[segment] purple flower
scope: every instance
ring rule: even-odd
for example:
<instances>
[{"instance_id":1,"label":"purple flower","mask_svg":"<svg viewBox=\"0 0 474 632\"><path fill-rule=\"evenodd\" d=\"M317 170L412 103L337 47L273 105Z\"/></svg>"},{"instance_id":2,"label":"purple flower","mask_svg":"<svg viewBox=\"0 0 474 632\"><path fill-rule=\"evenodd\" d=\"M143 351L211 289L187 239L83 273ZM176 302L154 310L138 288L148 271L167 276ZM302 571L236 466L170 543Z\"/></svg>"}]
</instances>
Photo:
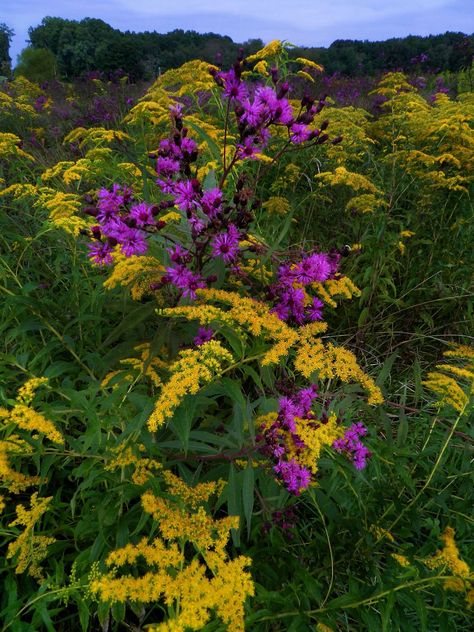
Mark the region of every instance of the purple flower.
<instances>
[{"instance_id":1,"label":"purple flower","mask_svg":"<svg viewBox=\"0 0 474 632\"><path fill-rule=\"evenodd\" d=\"M271 87L265 86L261 86L256 89L255 94L255 104L261 108L269 118L272 118L275 114L278 107L278 100L277 96L275 92Z\"/></svg>"},{"instance_id":2,"label":"purple flower","mask_svg":"<svg viewBox=\"0 0 474 632\"><path fill-rule=\"evenodd\" d=\"M194 273L185 266L181 264L179 264L174 267L169 267L166 269L170 282L182 291L182 295L190 298L194 300L196 297L196 290L207 286L200 275Z\"/></svg>"},{"instance_id":3,"label":"purple flower","mask_svg":"<svg viewBox=\"0 0 474 632\"><path fill-rule=\"evenodd\" d=\"M214 188L204 192L201 201L202 208L205 214L209 216L212 220L222 211L223 194L220 188Z\"/></svg>"},{"instance_id":4,"label":"purple flower","mask_svg":"<svg viewBox=\"0 0 474 632\"><path fill-rule=\"evenodd\" d=\"M271 311L277 314L281 320L287 320L292 317L298 324L302 324L304 321L304 312L305 294L303 290L299 288L295 288L291 287L286 287L280 296L280 300Z\"/></svg>"},{"instance_id":5,"label":"purple flower","mask_svg":"<svg viewBox=\"0 0 474 632\"><path fill-rule=\"evenodd\" d=\"M184 180L186 181L179 182L174 186L175 203L181 210L185 211L189 211L196 207L198 202L197 201L196 192L193 186L193 183L189 180Z\"/></svg>"},{"instance_id":6,"label":"purple flower","mask_svg":"<svg viewBox=\"0 0 474 632\"><path fill-rule=\"evenodd\" d=\"M307 311L307 317L311 322L323 320L323 314L322 312L324 305L323 301L314 296L311 306Z\"/></svg>"},{"instance_id":7,"label":"purple flower","mask_svg":"<svg viewBox=\"0 0 474 632\"><path fill-rule=\"evenodd\" d=\"M219 73L219 77L224 81L224 89L223 96L232 100L241 101L246 98L247 94L247 87L240 79L236 74L233 68L227 72L223 72Z\"/></svg>"},{"instance_id":8,"label":"purple flower","mask_svg":"<svg viewBox=\"0 0 474 632\"><path fill-rule=\"evenodd\" d=\"M123 230L115 237L121 246L121 250L124 255L128 257L135 255L139 255L143 254L147 251L148 245L142 230L127 227Z\"/></svg>"},{"instance_id":9,"label":"purple flower","mask_svg":"<svg viewBox=\"0 0 474 632\"><path fill-rule=\"evenodd\" d=\"M309 283L326 281L331 275L331 264L327 255L323 253L314 253L300 262L293 271L293 275L296 281L305 285Z\"/></svg>"},{"instance_id":10,"label":"purple flower","mask_svg":"<svg viewBox=\"0 0 474 632\"><path fill-rule=\"evenodd\" d=\"M284 125L289 125L293 120L293 113L291 105L288 100L283 98L278 100L278 102L273 118L273 123L278 123Z\"/></svg>"},{"instance_id":11,"label":"purple flower","mask_svg":"<svg viewBox=\"0 0 474 632\"><path fill-rule=\"evenodd\" d=\"M214 332L211 328L207 328L201 327L198 330L197 336L195 337L193 341L195 346L200 346L206 342L210 341L213 338Z\"/></svg>"},{"instance_id":12,"label":"purple flower","mask_svg":"<svg viewBox=\"0 0 474 632\"><path fill-rule=\"evenodd\" d=\"M154 224L154 218L150 206L144 202L143 202L131 207L130 216L135 220L137 225L142 227L147 225Z\"/></svg>"},{"instance_id":13,"label":"purple flower","mask_svg":"<svg viewBox=\"0 0 474 632\"><path fill-rule=\"evenodd\" d=\"M192 232L193 236L196 236L202 233L206 227L206 224L197 215L193 214L189 217L188 221L192 228Z\"/></svg>"},{"instance_id":14,"label":"purple flower","mask_svg":"<svg viewBox=\"0 0 474 632\"><path fill-rule=\"evenodd\" d=\"M302 491L308 487L311 481L311 472L306 468L302 466L293 459L284 463L283 460L274 466L274 471L279 474L282 480L289 492L295 495L299 495Z\"/></svg>"},{"instance_id":15,"label":"purple flower","mask_svg":"<svg viewBox=\"0 0 474 632\"><path fill-rule=\"evenodd\" d=\"M177 244L171 248L166 249L170 255L171 262L179 263L185 263L191 261L191 256L188 250L184 249L181 245Z\"/></svg>"},{"instance_id":16,"label":"purple flower","mask_svg":"<svg viewBox=\"0 0 474 632\"><path fill-rule=\"evenodd\" d=\"M113 249L108 243L95 242L87 244L88 251L89 249L88 257L92 259L97 265L103 266L112 264L113 260L111 254Z\"/></svg>"},{"instance_id":17,"label":"purple flower","mask_svg":"<svg viewBox=\"0 0 474 632\"><path fill-rule=\"evenodd\" d=\"M172 180L169 178L165 178L164 180L160 179L157 179L156 182L160 188L163 193L169 195L174 195L175 193L176 187L176 183Z\"/></svg>"},{"instance_id":18,"label":"purple flower","mask_svg":"<svg viewBox=\"0 0 474 632\"><path fill-rule=\"evenodd\" d=\"M98 221L102 223L107 221L116 217L120 209L124 202L124 196L121 191L119 185L114 184L111 192L104 188L99 190L98 195L98 202L97 206L99 211L97 217Z\"/></svg>"},{"instance_id":19,"label":"purple flower","mask_svg":"<svg viewBox=\"0 0 474 632\"><path fill-rule=\"evenodd\" d=\"M311 136L311 131L306 125L299 123L293 123L290 128L291 138L292 143L296 144L300 144L308 140Z\"/></svg>"},{"instance_id":20,"label":"purple flower","mask_svg":"<svg viewBox=\"0 0 474 632\"><path fill-rule=\"evenodd\" d=\"M238 158L243 159L249 158L250 159L258 159L257 155L260 151L260 147L256 146L257 138L253 136L249 136L244 139L243 143L239 143L236 145Z\"/></svg>"},{"instance_id":21,"label":"purple flower","mask_svg":"<svg viewBox=\"0 0 474 632\"><path fill-rule=\"evenodd\" d=\"M347 429L343 437L334 441L333 447L337 452L346 454L346 455L353 463L355 468L359 470L364 469L366 465L367 459L371 456L371 452L364 446L359 438L367 433L367 429L361 422L354 424Z\"/></svg>"},{"instance_id":22,"label":"purple flower","mask_svg":"<svg viewBox=\"0 0 474 632\"><path fill-rule=\"evenodd\" d=\"M189 156L191 156L197 152L197 143L192 139L186 137L182 139L181 144L181 151Z\"/></svg>"},{"instance_id":23,"label":"purple flower","mask_svg":"<svg viewBox=\"0 0 474 632\"><path fill-rule=\"evenodd\" d=\"M243 111L240 117L240 121L247 123L251 127L257 128L264 120L265 112L264 106L260 103L256 102L251 103L249 99L247 99L242 103Z\"/></svg>"},{"instance_id":24,"label":"purple flower","mask_svg":"<svg viewBox=\"0 0 474 632\"><path fill-rule=\"evenodd\" d=\"M171 176L179 171L180 167L179 162L172 158L159 156L157 160L157 164L156 169L158 173L164 176Z\"/></svg>"},{"instance_id":25,"label":"purple flower","mask_svg":"<svg viewBox=\"0 0 474 632\"><path fill-rule=\"evenodd\" d=\"M170 139L162 139L159 144L159 151L160 155L166 157L170 157L178 159L182 158L182 153L180 147Z\"/></svg>"},{"instance_id":26,"label":"purple flower","mask_svg":"<svg viewBox=\"0 0 474 632\"><path fill-rule=\"evenodd\" d=\"M238 253L239 241L240 234L237 228L233 224L229 224L227 232L218 234L211 242L212 254L217 257L221 257L226 263L232 262L236 257Z\"/></svg>"}]
</instances>

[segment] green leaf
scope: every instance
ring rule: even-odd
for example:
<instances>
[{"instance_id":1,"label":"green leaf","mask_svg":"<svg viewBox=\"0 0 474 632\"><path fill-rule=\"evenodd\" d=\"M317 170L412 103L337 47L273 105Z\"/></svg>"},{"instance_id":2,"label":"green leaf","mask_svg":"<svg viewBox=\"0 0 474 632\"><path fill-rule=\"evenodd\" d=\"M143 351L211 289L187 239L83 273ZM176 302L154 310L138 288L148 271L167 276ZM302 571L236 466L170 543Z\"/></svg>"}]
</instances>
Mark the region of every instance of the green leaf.
<instances>
[{"instance_id":1,"label":"green leaf","mask_svg":"<svg viewBox=\"0 0 474 632\"><path fill-rule=\"evenodd\" d=\"M193 121L186 120L186 124L198 134L200 138L206 142L213 157L215 161L220 162L221 160L221 154L219 146L203 128Z\"/></svg>"},{"instance_id":2,"label":"green leaf","mask_svg":"<svg viewBox=\"0 0 474 632\"><path fill-rule=\"evenodd\" d=\"M90 611L88 606L82 598L78 595L77 600L78 611L79 617L79 621L81 626L82 632L86 632L89 628Z\"/></svg>"},{"instance_id":3,"label":"green leaf","mask_svg":"<svg viewBox=\"0 0 474 632\"><path fill-rule=\"evenodd\" d=\"M255 476L254 468L251 461L249 461L245 470L244 469L243 477L242 496L243 506L247 527L247 536L250 537L251 524L254 502Z\"/></svg>"},{"instance_id":4,"label":"green leaf","mask_svg":"<svg viewBox=\"0 0 474 632\"><path fill-rule=\"evenodd\" d=\"M358 319L358 326L359 328L363 327L369 316L369 308L365 307L361 312Z\"/></svg>"},{"instance_id":5,"label":"green leaf","mask_svg":"<svg viewBox=\"0 0 474 632\"><path fill-rule=\"evenodd\" d=\"M232 462L229 467L228 483L226 489L227 494L228 514L231 516L237 516L241 517L242 513L242 490L238 480L238 474ZM233 542L235 546L240 547L240 529L232 529L231 532Z\"/></svg>"}]
</instances>

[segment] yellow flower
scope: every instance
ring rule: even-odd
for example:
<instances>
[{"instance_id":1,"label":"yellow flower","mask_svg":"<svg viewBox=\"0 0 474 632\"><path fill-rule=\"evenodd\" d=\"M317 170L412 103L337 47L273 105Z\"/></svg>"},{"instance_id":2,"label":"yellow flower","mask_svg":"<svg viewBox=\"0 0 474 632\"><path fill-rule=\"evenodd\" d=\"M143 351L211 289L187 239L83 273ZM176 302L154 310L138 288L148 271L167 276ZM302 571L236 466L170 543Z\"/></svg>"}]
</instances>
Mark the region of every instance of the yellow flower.
<instances>
[{"instance_id":1,"label":"yellow flower","mask_svg":"<svg viewBox=\"0 0 474 632\"><path fill-rule=\"evenodd\" d=\"M323 72L325 68L321 65L311 60L305 58L299 57L294 61L296 62L313 69L318 71L319 72Z\"/></svg>"},{"instance_id":2,"label":"yellow flower","mask_svg":"<svg viewBox=\"0 0 474 632\"><path fill-rule=\"evenodd\" d=\"M150 288L151 284L159 281L165 270L162 264L155 257L149 256L134 256L127 257L119 252L113 253L114 265L113 271L109 277L103 284L105 289L112 289L118 286L129 287L133 300L139 300L153 291ZM159 294L154 293L159 299Z\"/></svg>"},{"instance_id":3,"label":"yellow flower","mask_svg":"<svg viewBox=\"0 0 474 632\"><path fill-rule=\"evenodd\" d=\"M33 531L35 526L47 509L53 497L38 499L38 494L35 492L30 499L31 508L29 511L21 504L16 507L17 518L9 524L10 527L22 525L26 528L23 531L14 541L9 544L7 551L6 558L9 559L17 556L15 573L22 573L28 569L28 574L38 580L42 580L42 573L39 564L47 555L47 547L56 541L53 537L35 535Z\"/></svg>"},{"instance_id":4,"label":"yellow flower","mask_svg":"<svg viewBox=\"0 0 474 632\"><path fill-rule=\"evenodd\" d=\"M400 554L392 553L391 556L397 561L400 566L405 567L409 567L410 565L410 561L404 556Z\"/></svg>"},{"instance_id":5,"label":"yellow flower","mask_svg":"<svg viewBox=\"0 0 474 632\"><path fill-rule=\"evenodd\" d=\"M254 54L247 57L246 62L250 63L254 61L263 60L274 57L280 54L284 49L282 42L279 40L273 40L261 49Z\"/></svg>"},{"instance_id":6,"label":"yellow flower","mask_svg":"<svg viewBox=\"0 0 474 632\"><path fill-rule=\"evenodd\" d=\"M212 381L222 370L224 363L231 363L233 359L232 354L216 340L211 340L195 349L189 349L181 351L179 359L170 366L171 376L170 380L164 384L160 396L148 421L148 427L152 433L161 426L172 416L174 411L187 394L196 394L202 386Z\"/></svg>"},{"instance_id":7,"label":"yellow flower","mask_svg":"<svg viewBox=\"0 0 474 632\"><path fill-rule=\"evenodd\" d=\"M444 589L458 592L462 592L466 591L466 602L469 608L472 606L474 589L472 588L474 581L474 575L471 571L468 564L460 558L458 549L454 539L455 533L454 529L448 526L440 538L444 545L442 549L437 551L434 555L423 560L424 564L431 569L446 567L453 575L453 577L444 581Z\"/></svg>"},{"instance_id":8,"label":"yellow flower","mask_svg":"<svg viewBox=\"0 0 474 632\"><path fill-rule=\"evenodd\" d=\"M23 404L17 404L11 409L9 420L20 428L31 431L36 431L42 433L50 440L55 443L60 444L64 444L64 439L61 434L56 428L53 423L44 417L43 415Z\"/></svg>"},{"instance_id":9,"label":"yellow flower","mask_svg":"<svg viewBox=\"0 0 474 632\"><path fill-rule=\"evenodd\" d=\"M436 365L437 371L430 372L423 384L438 395L438 405L450 405L458 412L464 412L470 401L470 395L474 394L474 349L466 345L455 345L452 349L445 352L444 356L456 358L464 361L464 366L459 366L447 363ZM459 379L455 379L445 373L450 373Z\"/></svg>"},{"instance_id":10,"label":"yellow flower","mask_svg":"<svg viewBox=\"0 0 474 632\"><path fill-rule=\"evenodd\" d=\"M285 443L287 450L288 460L294 460L302 466L308 468L314 476L318 470L318 463L322 451L325 446L331 446L335 440L343 436L344 430L337 422L337 416L333 412L324 423L317 420L295 418L296 433L285 431ZM277 413L271 413L257 418L256 425L264 431L273 424L277 416ZM301 443L295 440L296 435L304 444L304 448L301 447Z\"/></svg>"},{"instance_id":11,"label":"yellow flower","mask_svg":"<svg viewBox=\"0 0 474 632\"><path fill-rule=\"evenodd\" d=\"M202 506L189 511L181 503L190 497L191 488L169 472L167 478L169 485L168 493L178 495L178 502L154 496L150 491L141 496L145 512L153 514L162 537L156 537L150 542L145 538L136 544L129 544L109 554L105 563L111 568L110 572L102 575L94 568L90 575L90 591L102 601L115 602L161 603L172 614L161 623L151 625L150 630L165 632L186 632L190 630L201 630L210 620L213 610L226 625L229 631L244 632L244 603L247 597L254 594L253 582L247 568L252 560L243 556L230 560L226 549L230 529L238 527L238 517L231 517L215 520L208 516ZM119 567L135 564L139 559L144 561L148 570L140 576L125 574L119 575ZM213 485L207 484L197 492L203 499L211 493ZM186 541L195 547L194 557L183 554Z\"/></svg>"},{"instance_id":12,"label":"yellow flower","mask_svg":"<svg viewBox=\"0 0 474 632\"><path fill-rule=\"evenodd\" d=\"M383 403L382 393L373 380L359 366L353 353L341 347L337 347L330 343L325 344L314 336L308 329L301 328L300 337L300 344L297 349L294 365L297 371L308 379L316 371L320 379L330 379L337 378L344 382L358 381L368 393L368 403L373 405Z\"/></svg>"},{"instance_id":13,"label":"yellow flower","mask_svg":"<svg viewBox=\"0 0 474 632\"><path fill-rule=\"evenodd\" d=\"M270 214L283 215L287 213L290 208L290 204L289 200L285 197L277 196L273 196L275 197L270 197L267 201L262 204L262 208L266 209Z\"/></svg>"}]
</instances>

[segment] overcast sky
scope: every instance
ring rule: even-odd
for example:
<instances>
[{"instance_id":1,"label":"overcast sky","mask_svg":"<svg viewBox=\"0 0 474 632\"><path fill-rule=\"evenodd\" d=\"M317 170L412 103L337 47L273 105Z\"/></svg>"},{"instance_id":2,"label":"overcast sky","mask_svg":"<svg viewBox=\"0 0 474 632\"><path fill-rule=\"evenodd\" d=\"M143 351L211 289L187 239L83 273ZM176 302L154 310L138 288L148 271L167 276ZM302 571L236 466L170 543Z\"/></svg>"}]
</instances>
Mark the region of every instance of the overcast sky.
<instances>
[{"instance_id":1,"label":"overcast sky","mask_svg":"<svg viewBox=\"0 0 474 632\"><path fill-rule=\"evenodd\" d=\"M0 20L15 30L16 35L12 44L11 55L13 61L26 44L28 27L38 25L46 15L80 20L85 17L101 18L114 27L123 30L167 32L176 28L191 29L201 32L214 32L227 35L240 42L259 37L266 42L276 38L286 40L299 45L325 46L339 38L378 40L409 35L425 35L442 33L447 30L474 33L474 0L233 0L95 0L0 0Z\"/></svg>"}]
</instances>

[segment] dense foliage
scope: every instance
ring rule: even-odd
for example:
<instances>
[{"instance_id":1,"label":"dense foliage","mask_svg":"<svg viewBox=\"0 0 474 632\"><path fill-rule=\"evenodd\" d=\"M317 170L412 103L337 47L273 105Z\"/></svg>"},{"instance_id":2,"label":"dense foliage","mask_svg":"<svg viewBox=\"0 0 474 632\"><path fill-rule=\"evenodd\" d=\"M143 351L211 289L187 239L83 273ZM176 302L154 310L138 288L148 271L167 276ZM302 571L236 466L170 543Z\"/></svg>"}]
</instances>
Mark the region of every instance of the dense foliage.
<instances>
[{"instance_id":1,"label":"dense foliage","mask_svg":"<svg viewBox=\"0 0 474 632\"><path fill-rule=\"evenodd\" d=\"M29 34L32 49L46 49L54 53L61 78L73 79L91 71L111 72L121 69L134 80L155 78L162 72L197 58L214 64L218 58L225 68L231 65L242 45L246 54L252 54L264 45L258 38L239 45L229 37L211 33L200 34L196 32L178 29L165 34L155 32L122 32L113 28L102 20L89 18L78 21L48 16L38 26L30 27ZM474 37L463 33L447 32L439 35L403 37L377 42L350 40L336 40L328 47L296 47L291 53L292 58L303 57L323 64L329 74L337 73L352 77L378 75L389 70L419 71L425 73L454 72L471 67L474 53Z\"/></svg>"},{"instance_id":2,"label":"dense foliage","mask_svg":"<svg viewBox=\"0 0 474 632\"><path fill-rule=\"evenodd\" d=\"M200 630L425 632L468 629L474 602L472 550L472 417L474 392L472 210L474 151L474 97L467 89L454 96L443 85L422 85L397 71L346 99L319 98L325 82L321 66L308 58L293 58L278 40L251 55L238 54L229 70L195 60L162 74L141 97L122 75L105 82L95 75L75 86L56 82L40 87L19 76L0 91L0 291L3 298L0 406L0 621L4 632L80 630Z\"/></svg>"}]
</instances>

